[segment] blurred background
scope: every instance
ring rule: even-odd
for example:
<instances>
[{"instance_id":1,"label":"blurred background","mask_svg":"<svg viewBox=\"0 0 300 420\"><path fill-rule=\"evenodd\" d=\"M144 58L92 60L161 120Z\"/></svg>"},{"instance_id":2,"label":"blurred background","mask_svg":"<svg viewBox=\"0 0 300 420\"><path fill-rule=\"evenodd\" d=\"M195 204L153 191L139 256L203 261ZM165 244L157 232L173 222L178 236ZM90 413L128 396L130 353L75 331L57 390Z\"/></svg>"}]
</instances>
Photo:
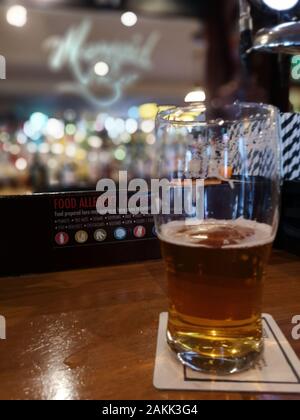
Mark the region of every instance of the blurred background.
<instances>
[{"instance_id":1,"label":"blurred background","mask_svg":"<svg viewBox=\"0 0 300 420\"><path fill-rule=\"evenodd\" d=\"M279 106L285 111L291 109L300 110L300 57L257 54L245 65L240 48L239 1L231 0L73 0L0 1L0 53L6 60L6 72L0 81L0 195L95 189L96 182L103 177L117 179L119 170L128 170L130 177L150 178L151 158L155 152L155 117L159 108L209 100L218 103L239 99L269 102ZM259 1L252 1L253 26L257 29L291 19L286 13ZM245 77L245 66L249 72Z\"/></svg>"}]
</instances>

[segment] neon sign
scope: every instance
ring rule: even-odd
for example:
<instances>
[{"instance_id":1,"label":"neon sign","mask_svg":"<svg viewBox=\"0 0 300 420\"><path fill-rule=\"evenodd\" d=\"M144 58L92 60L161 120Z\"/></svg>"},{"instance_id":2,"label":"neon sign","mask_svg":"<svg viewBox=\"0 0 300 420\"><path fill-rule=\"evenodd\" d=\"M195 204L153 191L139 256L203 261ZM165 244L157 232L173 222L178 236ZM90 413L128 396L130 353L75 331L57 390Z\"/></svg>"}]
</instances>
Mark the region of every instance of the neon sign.
<instances>
[{"instance_id":1,"label":"neon sign","mask_svg":"<svg viewBox=\"0 0 300 420\"><path fill-rule=\"evenodd\" d=\"M291 75L293 80L300 81L300 55L295 55L297 56L293 56L291 61L292 65Z\"/></svg>"},{"instance_id":2,"label":"neon sign","mask_svg":"<svg viewBox=\"0 0 300 420\"><path fill-rule=\"evenodd\" d=\"M152 55L160 37L158 33L154 32L146 39L139 35L135 35L131 41L87 43L92 27L90 20L85 20L78 26L74 26L70 28L64 37L55 36L48 38L45 42L45 47L51 51L49 62L50 69L57 72L68 66L76 81L76 91L91 102L97 106L105 107L113 104L121 98L125 88L137 81L143 71L149 71L152 67ZM95 73L95 66L99 63L107 63L109 70L106 75L100 76ZM105 89L110 92L108 97L103 96L99 91Z\"/></svg>"}]
</instances>

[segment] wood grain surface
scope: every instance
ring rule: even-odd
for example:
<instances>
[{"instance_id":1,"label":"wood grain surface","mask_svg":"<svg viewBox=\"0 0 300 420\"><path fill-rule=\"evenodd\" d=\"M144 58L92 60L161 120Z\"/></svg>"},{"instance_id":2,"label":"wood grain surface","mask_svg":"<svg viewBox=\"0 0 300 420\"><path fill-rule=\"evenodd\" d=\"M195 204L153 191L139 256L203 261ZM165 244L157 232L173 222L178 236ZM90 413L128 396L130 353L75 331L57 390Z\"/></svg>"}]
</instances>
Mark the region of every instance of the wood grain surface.
<instances>
[{"instance_id":1,"label":"wood grain surface","mask_svg":"<svg viewBox=\"0 0 300 420\"><path fill-rule=\"evenodd\" d=\"M274 395L226 393L176 392L162 392L155 389L152 384L159 313L167 310L166 285L162 261L145 263L26 277L0 279L0 314L7 318L7 340L0 340L0 399L182 399L186 400L193 399L300 399L300 395ZM300 313L300 259L285 253L275 252L268 270L268 278L265 289L264 312L272 313L300 358L300 341L293 341L291 337L292 326L291 321L293 316Z\"/></svg>"}]
</instances>

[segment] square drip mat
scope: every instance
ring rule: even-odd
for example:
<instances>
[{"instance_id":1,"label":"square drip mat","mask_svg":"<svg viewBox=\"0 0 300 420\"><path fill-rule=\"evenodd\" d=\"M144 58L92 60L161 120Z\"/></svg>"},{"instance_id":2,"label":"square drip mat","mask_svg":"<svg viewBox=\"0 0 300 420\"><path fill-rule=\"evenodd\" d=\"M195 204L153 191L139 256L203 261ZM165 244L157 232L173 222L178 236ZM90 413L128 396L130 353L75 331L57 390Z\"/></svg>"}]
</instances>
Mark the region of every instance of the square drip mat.
<instances>
[{"instance_id":1,"label":"square drip mat","mask_svg":"<svg viewBox=\"0 0 300 420\"><path fill-rule=\"evenodd\" d=\"M160 318L154 376L154 387L161 390L188 390L234 392L277 393L300 393L300 362L293 349L286 339L272 316L265 314L263 316L263 323L265 339L265 350L264 357L256 367L249 371L229 376L218 376L199 373L189 368L183 366L178 360L173 352L169 348L166 341L166 333L168 317L168 313L161 313Z\"/></svg>"}]
</instances>

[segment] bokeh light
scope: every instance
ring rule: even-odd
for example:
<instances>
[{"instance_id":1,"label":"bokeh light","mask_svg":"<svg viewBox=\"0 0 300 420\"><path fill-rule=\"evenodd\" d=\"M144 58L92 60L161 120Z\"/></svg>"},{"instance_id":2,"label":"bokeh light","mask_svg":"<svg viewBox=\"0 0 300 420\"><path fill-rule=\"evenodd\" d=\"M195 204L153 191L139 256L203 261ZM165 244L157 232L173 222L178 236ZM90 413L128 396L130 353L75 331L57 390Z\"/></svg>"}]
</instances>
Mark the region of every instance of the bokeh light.
<instances>
[{"instance_id":1,"label":"bokeh light","mask_svg":"<svg viewBox=\"0 0 300 420\"><path fill-rule=\"evenodd\" d=\"M26 160L27 159L21 158L20 158L16 160L15 165L17 169L17 170L22 171L23 171L27 168L28 164Z\"/></svg>"},{"instance_id":2,"label":"bokeh light","mask_svg":"<svg viewBox=\"0 0 300 420\"><path fill-rule=\"evenodd\" d=\"M147 104L141 105L139 109L139 114L142 119L155 119L158 111L158 107L157 104L153 103L149 103Z\"/></svg>"},{"instance_id":3,"label":"bokeh light","mask_svg":"<svg viewBox=\"0 0 300 420\"><path fill-rule=\"evenodd\" d=\"M116 150L114 154L115 158L120 161L124 160L126 157L126 150L123 148L121 147L117 149Z\"/></svg>"},{"instance_id":4,"label":"bokeh light","mask_svg":"<svg viewBox=\"0 0 300 420\"><path fill-rule=\"evenodd\" d=\"M64 124L63 122L59 120L54 118L50 118L47 123L46 128L46 132L47 134L55 139L61 139L64 135L65 129Z\"/></svg>"}]
</instances>

